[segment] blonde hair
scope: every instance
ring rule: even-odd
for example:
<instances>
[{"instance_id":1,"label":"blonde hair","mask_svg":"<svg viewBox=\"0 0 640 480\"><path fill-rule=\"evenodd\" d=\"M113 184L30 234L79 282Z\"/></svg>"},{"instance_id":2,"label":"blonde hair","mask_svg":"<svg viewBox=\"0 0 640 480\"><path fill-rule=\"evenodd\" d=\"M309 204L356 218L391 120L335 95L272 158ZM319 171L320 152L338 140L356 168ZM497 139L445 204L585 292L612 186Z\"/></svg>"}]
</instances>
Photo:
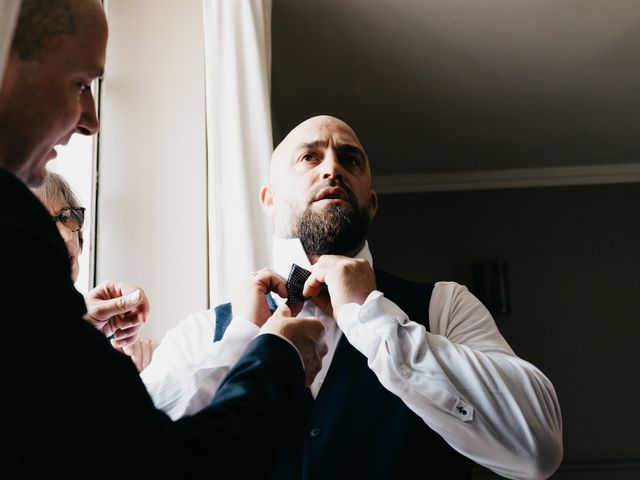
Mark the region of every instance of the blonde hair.
<instances>
[{"instance_id":1,"label":"blonde hair","mask_svg":"<svg viewBox=\"0 0 640 480\"><path fill-rule=\"evenodd\" d=\"M82 207L81 203L66 180L60 175L54 172L48 171L44 181L41 186L32 189L32 191L38 198L45 205L58 199L62 199L67 206L74 208L78 208ZM79 238L79 246L81 250L83 246L83 233L81 228L77 233Z\"/></svg>"}]
</instances>

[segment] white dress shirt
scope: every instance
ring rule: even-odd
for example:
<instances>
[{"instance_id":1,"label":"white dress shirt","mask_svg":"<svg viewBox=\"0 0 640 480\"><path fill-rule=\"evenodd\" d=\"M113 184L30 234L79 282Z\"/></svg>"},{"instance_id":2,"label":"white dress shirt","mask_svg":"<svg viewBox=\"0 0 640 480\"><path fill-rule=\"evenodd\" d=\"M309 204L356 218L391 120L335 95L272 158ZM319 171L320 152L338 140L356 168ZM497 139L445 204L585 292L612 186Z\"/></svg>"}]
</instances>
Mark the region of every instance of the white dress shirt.
<instances>
[{"instance_id":1,"label":"white dress shirt","mask_svg":"<svg viewBox=\"0 0 640 480\"><path fill-rule=\"evenodd\" d=\"M308 301L299 315L319 317L327 329L326 340L329 348L321 369L310 389L315 398L329 370L334 352L342 335L368 359L368 364L383 386L396 395L431 428L442 436L453 448L474 461L508 478L520 479L547 478L557 467L562 457L562 432L561 413L553 385L541 371L528 362L516 356L498 330L488 310L463 286L454 282L436 282L429 305L429 331L412 320L380 291L373 291L362 305L346 304L338 311L337 322ZM261 330L247 319L233 318L221 341L213 343L215 321L212 312L206 311L193 314L169 331L155 352L152 361L141 375L156 405L175 419L198 411L209 403L223 377L239 358L248 344ZM273 269L286 279L292 263L309 269L309 262L299 240L274 238ZM374 262L366 243L356 257ZM285 301L273 294L277 302Z\"/></svg>"}]
</instances>

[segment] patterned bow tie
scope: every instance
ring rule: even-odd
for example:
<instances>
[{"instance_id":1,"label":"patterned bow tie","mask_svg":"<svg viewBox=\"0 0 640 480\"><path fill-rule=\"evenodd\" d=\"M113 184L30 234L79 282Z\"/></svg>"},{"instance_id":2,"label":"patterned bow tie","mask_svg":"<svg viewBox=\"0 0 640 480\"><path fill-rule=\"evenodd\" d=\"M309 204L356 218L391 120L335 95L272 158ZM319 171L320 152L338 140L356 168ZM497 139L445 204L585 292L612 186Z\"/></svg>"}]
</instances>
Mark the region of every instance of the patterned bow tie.
<instances>
[{"instance_id":1,"label":"patterned bow tie","mask_svg":"<svg viewBox=\"0 0 640 480\"><path fill-rule=\"evenodd\" d=\"M304 284L308 277L310 276L311 272L293 263L286 283L286 287L288 294L287 305L291 306L297 304L303 303L308 299L302 295Z\"/></svg>"},{"instance_id":2,"label":"patterned bow tie","mask_svg":"<svg viewBox=\"0 0 640 480\"><path fill-rule=\"evenodd\" d=\"M310 298L309 297L305 297L302 292L306 280L311 274L311 272L293 263L286 283L286 287L288 294L287 305L291 306L297 304L303 303ZM328 289L327 285L322 285L321 293L328 295Z\"/></svg>"}]
</instances>

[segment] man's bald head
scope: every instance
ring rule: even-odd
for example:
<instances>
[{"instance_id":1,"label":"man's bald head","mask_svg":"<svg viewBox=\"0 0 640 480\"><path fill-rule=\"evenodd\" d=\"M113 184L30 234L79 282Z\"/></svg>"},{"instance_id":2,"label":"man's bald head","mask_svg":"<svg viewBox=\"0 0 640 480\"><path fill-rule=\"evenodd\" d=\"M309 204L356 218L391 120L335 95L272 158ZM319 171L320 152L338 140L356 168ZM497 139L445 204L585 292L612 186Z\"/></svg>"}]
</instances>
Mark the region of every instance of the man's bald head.
<instances>
[{"instance_id":1,"label":"man's bald head","mask_svg":"<svg viewBox=\"0 0 640 480\"><path fill-rule=\"evenodd\" d=\"M57 156L56 147L67 144L73 134L94 135L99 127L91 85L94 80L102 75L105 60L108 31L107 21L100 0L22 0L12 46L0 91L0 164L29 186L35 187L43 182L46 172L46 163Z\"/></svg>"},{"instance_id":2,"label":"man's bald head","mask_svg":"<svg viewBox=\"0 0 640 480\"><path fill-rule=\"evenodd\" d=\"M72 35L76 33L79 23L88 18L95 18L95 16L88 16L84 14L89 10L96 11L103 8L98 0L22 0L20 11L12 43L12 51L20 58L24 60L33 59L44 53L49 46L52 38L62 35Z\"/></svg>"},{"instance_id":3,"label":"man's bald head","mask_svg":"<svg viewBox=\"0 0 640 480\"><path fill-rule=\"evenodd\" d=\"M276 234L284 238L299 237L309 255L333 254L353 254L363 245L369 223L377 209L377 198L371 187L371 172L369 162L364 149L354 130L346 122L331 116L321 115L307 119L292 130L275 149L271 157L269 181L261 190L261 201L265 209L275 218Z\"/></svg>"},{"instance_id":4,"label":"man's bald head","mask_svg":"<svg viewBox=\"0 0 640 480\"><path fill-rule=\"evenodd\" d=\"M277 169L279 163L284 162L291 157L292 151L309 143L329 136L338 134L341 139L351 145L361 150L362 154L366 157L363 147L356 134L350 126L339 118L327 115L319 115L310 118L302 122L292 129L276 147L271 155L270 170L270 180L272 180L274 175L274 169Z\"/></svg>"}]
</instances>

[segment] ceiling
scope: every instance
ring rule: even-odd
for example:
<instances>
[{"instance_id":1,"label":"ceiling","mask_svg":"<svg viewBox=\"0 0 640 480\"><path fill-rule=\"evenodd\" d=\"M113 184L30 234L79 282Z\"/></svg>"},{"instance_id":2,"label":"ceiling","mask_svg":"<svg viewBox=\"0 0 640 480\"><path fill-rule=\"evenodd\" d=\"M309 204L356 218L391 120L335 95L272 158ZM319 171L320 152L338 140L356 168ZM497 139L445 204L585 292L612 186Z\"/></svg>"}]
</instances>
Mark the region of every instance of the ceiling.
<instances>
[{"instance_id":1,"label":"ceiling","mask_svg":"<svg viewBox=\"0 0 640 480\"><path fill-rule=\"evenodd\" d=\"M640 0L273 0L272 33L272 100L275 141L279 141L288 130L307 117L325 112L346 120L358 134L369 155L376 175L413 174L562 166L608 165L640 162Z\"/></svg>"}]
</instances>

